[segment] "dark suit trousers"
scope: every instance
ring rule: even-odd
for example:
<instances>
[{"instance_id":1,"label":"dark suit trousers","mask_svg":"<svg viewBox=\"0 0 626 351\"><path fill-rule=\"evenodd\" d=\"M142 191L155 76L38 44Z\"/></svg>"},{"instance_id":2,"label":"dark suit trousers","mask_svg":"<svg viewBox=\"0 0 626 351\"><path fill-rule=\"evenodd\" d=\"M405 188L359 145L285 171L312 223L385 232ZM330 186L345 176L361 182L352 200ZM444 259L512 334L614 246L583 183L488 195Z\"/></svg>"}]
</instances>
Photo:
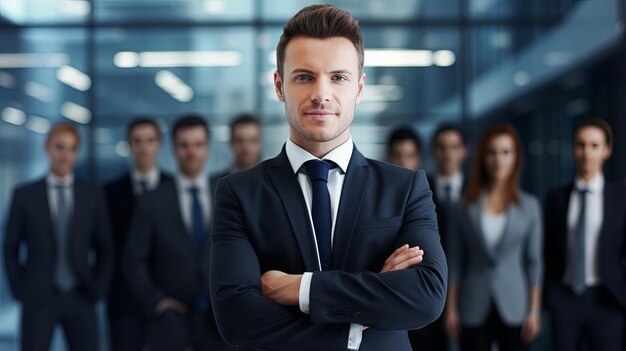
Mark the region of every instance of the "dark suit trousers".
<instances>
[{"instance_id":1,"label":"dark suit trousers","mask_svg":"<svg viewBox=\"0 0 626 351\"><path fill-rule=\"evenodd\" d=\"M492 351L492 343L496 342L500 351L521 351L529 349L524 344L521 338L521 326L508 326L503 322L498 313L496 307L492 303L491 311L487 320L482 326L476 327L462 327L461 334L460 347L461 351Z\"/></svg>"},{"instance_id":2,"label":"dark suit trousers","mask_svg":"<svg viewBox=\"0 0 626 351\"><path fill-rule=\"evenodd\" d=\"M442 315L434 322L421 329L408 331L408 336L413 350L445 351L447 348L447 338L444 326L444 317Z\"/></svg>"},{"instance_id":3,"label":"dark suit trousers","mask_svg":"<svg viewBox=\"0 0 626 351\"><path fill-rule=\"evenodd\" d=\"M112 351L140 351L144 348L145 334L145 326L146 322L143 313L130 309L115 309L109 308L108 318L109 320L110 345Z\"/></svg>"},{"instance_id":4,"label":"dark suit trousers","mask_svg":"<svg viewBox=\"0 0 626 351\"><path fill-rule=\"evenodd\" d=\"M553 351L578 351L582 349L583 344L587 342L589 350L615 351L624 351L625 338L623 333L626 329L624 311L602 286L589 288L580 296L573 293L569 287L560 284L548 295L548 305L551 316L551 325L553 333Z\"/></svg>"},{"instance_id":5,"label":"dark suit trousers","mask_svg":"<svg viewBox=\"0 0 626 351\"><path fill-rule=\"evenodd\" d=\"M76 292L69 293L55 293L53 297L47 302L23 303L22 308L21 333L21 343L23 351L47 351L56 324L61 323L70 351L97 350L98 340L94 302Z\"/></svg>"},{"instance_id":6,"label":"dark suit trousers","mask_svg":"<svg viewBox=\"0 0 626 351\"><path fill-rule=\"evenodd\" d=\"M219 334L212 333L209 331L216 331L215 321L212 315L195 311L185 314L181 314L171 310L166 310L159 315L154 317L148 322L147 333L148 344L151 351L181 351L191 348L196 351L213 350L220 351L235 350L235 347L225 343Z\"/></svg>"}]
</instances>

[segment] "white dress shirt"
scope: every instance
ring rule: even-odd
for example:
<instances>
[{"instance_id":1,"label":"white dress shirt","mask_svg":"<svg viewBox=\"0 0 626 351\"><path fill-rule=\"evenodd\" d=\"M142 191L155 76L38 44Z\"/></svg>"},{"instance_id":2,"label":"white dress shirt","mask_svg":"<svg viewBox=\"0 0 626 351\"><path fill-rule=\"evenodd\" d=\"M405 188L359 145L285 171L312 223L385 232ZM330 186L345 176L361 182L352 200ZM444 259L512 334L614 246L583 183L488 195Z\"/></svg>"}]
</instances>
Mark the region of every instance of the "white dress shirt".
<instances>
[{"instance_id":1,"label":"white dress shirt","mask_svg":"<svg viewBox=\"0 0 626 351\"><path fill-rule=\"evenodd\" d=\"M146 173L142 174L135 167L131 172L131 178L133 187L133 191L135 195L140 195L143 191L141 186L141 182L145 181L147 186L147 190L150 191L155 190L158 186L160 182L160 170L156 167L154 167Z\"/></svg>"},{"instance_id":2,"label":"white dress shirt","mask_svg":"<svg viewBox=\"0 0 626 351\"><path fill-rule=\"evenodd\" d=\"M328 160L333 162L338 166L330 170L327 183L330 198L332 227L331 228L331 249L334 238L334 233L339 204L345 176L354 148L351 136L347 141L336 148L323 157L322 160ZM310 224L314 237L315 231L312 215L312 184L303 166L307 161L319 159L297 145L288 138L285 149L287 157L292 167L294 174L297 174L298 182L301 188L309 215ZM313 272L305 272L302 277L299 293L299 306L302 312L308 314L310 309L310 288ZM348 344L348 349L353 350L358 350L362 337L362 326L359 324L351 323ZM313 237L316 249L318 260L318 265L321 271L321 266L317 244L317 239Z\"/></svg>"},{"instance_id":3,"label":"white dress shirt","mask_svg":"<svg viewBox=\"0 0 626 351\"><path fill-rule=\"evenodd\" d=\"M463 182L463 173L459 172L450 178L445 178L440 175L436 175L435 180L435 185L437 193L437 199L440 204L445 202L446 193L445 189L448 184L451 188L450 200L454 203L458 202L461 197Z\"/></svg>"},{"instance_id":4,"label":"white dress shirt","mask_svg":"<svg viewBox=\"0 0 626 351\"><path fill-rule=\"evenodd\" d=\"M188 189L194 186L199 189L198 195L204 214L204 218L205 228L208 228L208 224L210 223L211 205L211 196L209 188L208 179L204 173L193 179L188 178L180 174L177 174L176 179L179 200L179 204L184 225L185 225L189 233L193 233L192 204L192 196Z\"/></svg>"},{"instance_id":5,"label":"white dress shirt","mask_svg":"<svg viewBox=\"0 0 626 351\"><path fill-rule=\"evenodd\" d=\"M568 257L565 270L564 281L567 285L571 283L571 260L574 256L574 243L581 204L581 198L580 189L588 189L585 216L585 282L587 287L599 286L600 282L598 252L598 245L600 233L603 224L604 202L604 190L605 180L603 174L599 173L587 183L580 178L577 179L570 196L567 218Z\"/></svg>"},{"instance_id":6,"label":"white dress shirt","mask_svg":"<svg viewBox=\"0 0 626 351\"><path fill-rule=\"evenodd\" d=\"M64 187L63 191L67 213L69 216L73 212L74 194L74 175L70 174L63 178L60 178L50 172L46 179L49 207L50 207L51 217L55 222L58 217L58 191L55 186L62 186Z\"/></svg>"}]
</instances>

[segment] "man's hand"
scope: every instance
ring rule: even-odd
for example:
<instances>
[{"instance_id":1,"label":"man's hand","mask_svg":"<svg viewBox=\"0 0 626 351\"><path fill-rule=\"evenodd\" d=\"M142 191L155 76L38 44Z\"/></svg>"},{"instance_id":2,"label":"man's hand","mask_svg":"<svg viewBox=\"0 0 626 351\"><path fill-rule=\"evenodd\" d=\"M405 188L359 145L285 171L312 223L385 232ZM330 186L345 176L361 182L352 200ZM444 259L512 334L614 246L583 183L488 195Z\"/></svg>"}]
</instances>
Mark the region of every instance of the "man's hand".
<instances>
[{"instance_id":1,"label":"man's hand","mask_svg":"<svg viewBox=\"0 0 626 351\"><path fill-rule=\"evenodd\" d=\"M160 301L156 309L158 314L159 314L166 311L167 310L171 310L177 312L181 314L186 314L188 309L187 310L187 306L175 299L170 297L167 297Z\"/></svg>"},{"instance_id":2,"label":"man's hand","mask_svg":"<svg viewBox=\"0 0 626 351\"><path fill-rule=\"evenodd\" d=\"M298 306L299 302L299 292L302 275L292 275L276 270L265 272L261 277L261 282L262 292L264 296L283 306Z\"/></svg>"},{"instance_id":3,"label":"man's hand","mask_svg":"<svg viewBox=\"0 0 626 351\"><path fill-rule=\"evenodd\" d=\"M424 251L420 250L418 246L414 247L409 247L409 245L405 244L392 253L389 257L385 262L383 267L381 273L399 270L411 267L421 263L423 259Z\"/></svg>"}]
</instances>

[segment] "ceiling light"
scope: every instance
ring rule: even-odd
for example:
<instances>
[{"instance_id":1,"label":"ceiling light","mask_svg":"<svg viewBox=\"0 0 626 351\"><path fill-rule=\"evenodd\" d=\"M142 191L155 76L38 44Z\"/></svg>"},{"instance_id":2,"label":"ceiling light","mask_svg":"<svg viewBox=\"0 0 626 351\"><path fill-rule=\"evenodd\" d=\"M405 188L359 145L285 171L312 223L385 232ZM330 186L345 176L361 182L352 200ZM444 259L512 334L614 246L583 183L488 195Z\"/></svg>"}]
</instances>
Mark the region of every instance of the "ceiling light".
<instances>
[{"instance_id":1,"label":"ceiling light","mask_svg":"<svg viewBox=\"0 0 626 351\"><path fill-rule=\"evenodd\" d=\"M38 54L12 53L5 54L0 54L0 68L53 68L68 64L70 60L68 55L64 53Z\"/></svg>"},{"instance_id":2,"label":"ceiling light","mask_svg":"<svg viewBox=\"0 0 626 351\"><path fill-rule=\"evenodd\" d=\"M58 80L71 87L81 91L86 91L90 89L91 85L91 80L89 76L77 69L71 66L67 65L63 65L57 69L56 76Z\"/></svg>"},{"instance_id":3,"label":"ceiling light","mask_svg":"<svg viewBox=\"0 0 626 351\"><path fill-rule=\"evenodd\" d=\"M61 106L61 114L65 117L71 120L81 124L88 124L91 120L91 111L88 109L82 106L72 102L64 102Z\"/></svg>"},{"instance_id":4,"label":"ceiling light","mask_svg":"<svg viewBox=\"0 0 626 351\"><path fill-rule=\"evenodd\" d=\"M26 124L25 127L30 130L37 133L42 134L47 134L50 129L51 125L50 121L45 118L33 115L30 115Z\"/></svg>"},{"instance_id":5,"label":"ceiling light","mask_svg":"<svg viewBox=\"0 0 626 351\"><path fill-rule=\"evenodd\" d=\"M29 81L25 84L24 89L25 93L30 96L44 102L50 102L54 101L54 90L47 86L37 82L33 81Z\"/></svg>"},{"instance_id":6,"label":"ceiling light","mask_svg":"<svg viewBox=\"0 0 626 351\"><path fill-rule=\"evenodd\" d=\"M11 107L8 107L4 108L1 114L1 118L6 122L15 125L23 125L26 121L26 115L22 110L15 108Z\"/></svg>"}]
</instances>

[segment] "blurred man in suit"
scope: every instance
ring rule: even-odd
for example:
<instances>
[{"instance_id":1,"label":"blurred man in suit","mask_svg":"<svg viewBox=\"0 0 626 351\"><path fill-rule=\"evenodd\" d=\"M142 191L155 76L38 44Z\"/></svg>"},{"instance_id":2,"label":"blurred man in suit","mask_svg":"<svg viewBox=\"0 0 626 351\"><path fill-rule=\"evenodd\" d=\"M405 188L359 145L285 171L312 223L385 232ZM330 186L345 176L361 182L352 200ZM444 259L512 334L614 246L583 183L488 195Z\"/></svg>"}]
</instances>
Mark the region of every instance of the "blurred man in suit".
<instances>
[{"instance_id":1,"label":"blurred man in suit","mask_svg":"<svg viewBox=\"0 0 626 351\"><path fill-rule=\"evenodd\" d=\"M422 149L422 144L420 139L416 132L410 126L404 126L393 130L389 137L387 145L387 159L389 163L415 171L419 169L421 161Z\"/></svg>"},{"instance_id":2,"label":"blurred man in suit","mask_svg":"<svg viewBox=\"0 0 626 351\"><path fill-rule=\"evenodd\" d=\"M609 124L599 118L583 122L575 128L572 147L577 170L575 182L554 190L547 195L545 209L545 271L546 303L551 316L554 350L559 351L579 350L586 340L590 350L623 351L625 346L626 276L626 188L622 185L606 181L602 171L604 162L611 156L613 135Z\"/></svg>"},{"instance_id":3,"label":"blurred man in suit","mask_svg":"<svg viewBox=\"0 0 626 351\"><path fill-rule=\"evenodd\" d=\"M164 182L171 180L171 177L159 169L156 158L161 146L161 135L157 124L153 119L145 118L139 118L132 121L128 126L127 135L133 162L131 170L105 186L105 190L112 226L113 237L117 255L112 285L108 300L108 312L111 350L116 351L127 351L142 350L145 342L145 318L136 299L131 293L122 274L121 263L122 251L127 237L129 224L133 209L138 196L148 191L154 190Z\"/></svg>"},{"instance_id":4,"label":"blurred man in suit","mask_svg":"<svg viewBox=\"0 0 626 351\"><path fill-rule=\"evenodd\" d=\"M218 179L237 171L251 168L257 165L260 160L262 152L261 137L261 127L259 119L256 116L248 114L244 114L237 117L231 122L230 127L231 134L230 143L234 158L234 162L229 169L211 176L211 191L214 191Z\"/></svg>"},{"instance_id":5,"label":"blurred man in suit","mask_svg":"<svg viewBox=\"0 0 626 351\"><path fill-rule=\"evenodd\" d=\"M428 179L433 193L433 200L436 206L437 219L443 248L446 247L446 233L448 213L462 197L466 182L462 170L462 165L466 155L465 137L463 131L455 125L445 124L438 127L433 136L432 147L432 152L436 162L436 174ZM409 337L413 348L436 351L443 351L447 349L447 338L442 316L436 321L422 329L409 331Z\"/></svg>"},{"instance_id":6,"label":"blurred man in suit","mask_svg":"<svg viewBox=\"0 0 626 351\"><path fill-rule=\"evenodd\" d=\"M277 72L273 75L278 100L284 102L290 133L282 152L276 157L249 170L237 172L219 180L215 194L215 208L213 220L210 285L216 320L225 339L243 350L411 350L406 330L423 327L440 316L446 293L447 267L437 230L435 210L424 172L416 172L365 158L352 143L350 129L356 106L360 101L365 81L363 70L363 44L358 23L345 11L329 5L313 5L302 10L286 24L277 48Z\"/></svg>"},{"instance_id":7,"label":"blurred man in suit","mask_svg":"<svg viewBox=\"0 0 626 351\"><path fill-rule=\"evenodd\" d=\"M79 148L80 138L76 128L69 124L59 124L50 130L45 146L50 162L50 171L46 177L33 183L18 187L14 193L7 224L4 245L4 257L8 280L13 294L22 303L21 330L21 350L47 350L55 325L60 324L63 328L70 350L96 350L98 346L95 306L96 301L104 296L109 286L113 263L113 248L105 200L99 188L76 179L73 171Z\"/></svg>"},{"instance_id":8,"label":"blurred man in suit","mask_svg":"<svg viewBox=\"0 0 626 351\"><path fill-rule=\"evenodd\" d=\"M212 313L208 290L208 266L209 244L208 237L212 203L208 180L204 168L209 153L209 128L203 117L196 115L187 115L177 120L172 129L173 150L177 161L178 171L174 180L163 183L160 187L140 197L132 218L123 258L123 268L129 285L147 317L147 342L151 350L177 351L192 348L196 350L228 350L229 346L222 339L217 329Z\"/></svg>"}]
</instances>

